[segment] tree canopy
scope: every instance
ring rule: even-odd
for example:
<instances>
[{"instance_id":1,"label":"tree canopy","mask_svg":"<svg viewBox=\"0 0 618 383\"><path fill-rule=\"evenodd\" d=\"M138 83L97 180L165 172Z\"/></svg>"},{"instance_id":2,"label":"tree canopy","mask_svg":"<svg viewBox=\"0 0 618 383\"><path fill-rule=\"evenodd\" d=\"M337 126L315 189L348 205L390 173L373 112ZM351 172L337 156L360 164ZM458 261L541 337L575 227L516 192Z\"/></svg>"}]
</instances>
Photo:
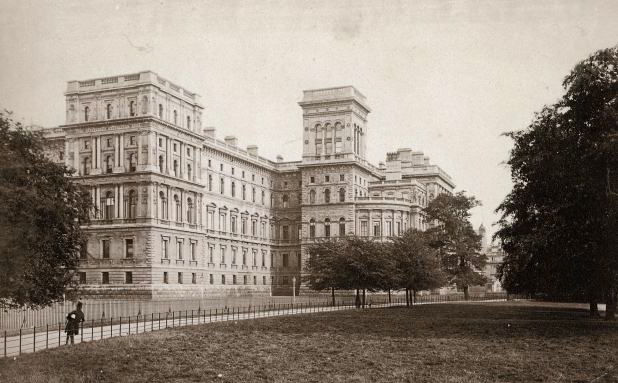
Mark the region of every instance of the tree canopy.
<instances>
[{"instance_id":1,"label":"tree canopy","mask_svg":"<svg viewBox=\"0 0 618 383\"><path fill-rule=\"evenodd\" d=\"M80 225L87 224L90 205L89 196L70 180L71 171L48 160L44 155L41 137L27 130L11 119L9 113L0 113L0 192L0 306L7 307L29 306L34 307L47 305L54 301L61 300L67 288L72 286L80 249L85 240Z\"/></svg>"},{"instance_id":2,"label":"tree canopy","mask_svg":"<svg viewBox=\"0 0 618 383\"><path fill-rule=\"evenodd\" d=\"M481 272L486 262L486 256L481 253L481 236L475 232L469 220L471 214L470 210L481 203L475 198L466 196L463 191L453 195L441 194L431 201L424 210L428 221L434 224L426 231L430 238L430 245L437 250L442 268L445 272L449 284L455 284L458 288L462 289L467 298L469 286L476 285L481 285L486 282L486 278Z\"/></svg>"},{"instance_id":3,"label":"tree canopy","mask_svg":"<svg viewBox=\"0 0 618 383\"><path fill-rule=\"evenodd\" d=\"M502 213L499 230L497 234L507 255L500 271L503 284L509 291L580 297L587 297L596 308L596 299L605 299L608 306L608 317L612 317L615 310L618 283L617 204L616 195L612 193L612 175L617 174L618 76L618 46L599 51L577 64L564 81L565 95L554 104L544 107L526 129L505 134L515 142L508 161L514 186L497 210Z\"/></svg>"}]
</instances>

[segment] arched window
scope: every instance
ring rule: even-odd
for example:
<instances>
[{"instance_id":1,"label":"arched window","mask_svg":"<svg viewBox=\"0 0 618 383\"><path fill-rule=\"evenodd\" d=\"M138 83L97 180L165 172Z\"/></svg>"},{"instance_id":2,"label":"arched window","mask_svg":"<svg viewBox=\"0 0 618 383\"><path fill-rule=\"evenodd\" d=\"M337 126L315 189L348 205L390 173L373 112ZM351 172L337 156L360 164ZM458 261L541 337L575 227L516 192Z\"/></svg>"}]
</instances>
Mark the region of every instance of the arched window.
<instances>
[{"instance_id":1,"label":"arched window","mask_svg":"<svg viewBox=\"0 0 618 383\"><path fill-rule=\"evenodd\" d=\"M320 124L317 124L315 127L316 136L315 145L315 152L316 156L320 156L322 153L322 128Z\"/></svg>"},{"instance_id":2,"label":"arched window","mask_svg":"<svg viewBox=\"0 0 618 383\"><path fill-rule=\"evenodd\" d=\"M235 197L235 182L232 182L231 185L231 193L232 197Z\"/></svg>"},{"instance_id":3,"label":"arched window","mask_svg":"<svg viewBox=\"0 0 618 383\"><path fill-rule=\"evenodd\" d=\"M104 219L113 219L114 217L115 205L115 200L113 192L109 191L105 194L104 205Z\"/></svg>"},{"instance_id":4,"label":"arched window","mask_svg":"<svg viewBox=\"0 0 618 383\"><path fill-rule=\"evenodd\" d=\"M159 170L162 174L164 170L164 158L161 154L161 156L159 156Z\"/></svg>"},{"instance_id":5,"label":"arched window","mask_svg":"<svg viewBox=\"0 0 618 383\"><path fill-rule=\"evenodd\" d=\"M83 175L88 175L90 174L91 166L91 162L90 157L85 157L83 161Z\"/></svg>"},{"instance_id":6,"label":"arched window","mask_svg":"<svg viewBox=\"0 0 618 383\"><path fill-rule=\"evenodd\" d=\"M174 110L173 113L173 117L174 125L177 125L178 121L177 120L178 114L176 110Z\"/></svg>"},{"instance_id":7,"label":"arched window","mask_svg":"<svg viewBox=\"0 0 618 383\"><path fill-rule=\"evenodd\" d=\"M190 181L192 178L192 169L190 164L187 164L187 176Z\"/></svg>"},{"instance_id":8,"label":"arched window","mask_svg":"<svg viewBox=\"0 0 618 383\"><path fill-rule=\"evenodd\" d=\"M343 236L347 235L345 233L345 218L341 217L339 221L339 236L343 237Z\"/></svg>"},{"instance_id":9,"label":"arched window","mask_svg":"<svg viewBox=\"0 0 618 383\"><path fill-rule=\"evenodd\" d=\"M174 176L178 177L178 161L176 160L174 160L173 164L173 168Z\"/></svg>"},{"instance_id":10,"label":"arched window","mask_svg":"<svg viewBox=\"0 0 618 383\"><path fill-rule=\"evenodd\" d=\"M167 213L168 211L167 200L165 194L162 190L159 194L160 206L160 211L159 215L160 219L168 220L168 215Z\"/></svg>"},{"instance_id":11,"label":"arched window","mask_svg":"<svg viewBox=\"0 0 618 383\"><path fill-rule=\"evenodd\" d=\"M88 121L89 119L89 108L90 107L86 106L84 108L84 121Z\"/></svg>"},{"instance_id":12,"label":"arched window","mask_svg":"<svg viewBox=\"0 0 618 383\"><path fill-rule=\"evenodd\" d=\"M315 200L316 194L315 190L310 190L309 195L309 200L310 204L315 204Z\"/></svg>"},{"instance_id":13,"label":"arched window","mask_svg":"<svg viewBox=\"0 0 618 383\"><path fill-rule=\"evenodd\" d=\"M129 108L129 112L130 116L135 116L135 101L130 101Z\"/></svg>"},{"instance_id":14,"label":"arched window","mask_svg":"<svg viewBox=\"0 0 618 383\"><path fill-rule=\"evenodd\" d=\"M187 116L187 129L191 129L191 120L190 116Z\"/></svg>"},{"instance_id":15,"label":"arched window","mask_svg":"<svg viewBox=\"0 0 618 383\"><path fill-rule=\"evenodd\" d=\"M113 157L114 156L108 155L106 158L105 162L106 166L106 173L112 173L114 164Z\"/></svg>"},{"instance_id":16,"label":"arched window","mask_svg":"<svg viewBox=\"0 0 618 383\"><path fill-rule=\"evenodd\" d=\"M341 188L339 191L339 202L345 202L345 188Z\"/></svg>"},{"instance_id":17,"label":"arched window","mask_svg":"<svg viewBox=\"0 0 618 383\"><path fill-rule=\"evenodd\" d=\"M107 104L106 107L106 117L107 119L111 119L112 117L112 106L111 104Z\"/></svg>"},{"instance_id":18,"label":"arched window","mask_svg":"<svg viewBox=\"0 0 618 383\"><path fill-rule=\"evenodd\" d=\"M131 190L130 192L129 190L128 201L127 218L132 219L136 217L137 199L136 193L135 190Z\"/></svg>"},{"instance_id":19,"label":"arched window","mask_svg":"<svg viewBox=\"0 0 618 383\"><path fill-rule=\"evenodd\" d=\"M242 200L246 200L246 185L243 184L242 187Z\"/></svg>"},{"instance_id":20,"label":"arched window","mask_svg":"<svg viewBox=\"0 0 618 383\"><path fill-rule=\"evenodd\" d=\"M330 237L330 219L328 218L325 219L324 228L324 236L326 237Z\"/></svg>"},{"instance_id":21,"label":"arched window","mask_svg":"<svg viewBox=\"0 0 618 383\"><path fill-rule=\"evenodd\" d=\"M283 208L285 208L289 207L289 198L287 194L284 194L282 198Z\"/></svg>"},{"instance_id":22,"label":"arched window","mask_svg":"<svg viewBox=\"0 0 618 383\"><path fill-rule=\"evenodd\" d=\"M315 238L315 219L312 218L310 221L310 228L309 235L310 233L310 238Z\"/></svg>"},{"instance_id":23,"label":"arched window","mask_svg":"<svg viewBox=\"0 0 618 383\"><path fill-rule=\"evenodd\" d=\"M129 156L129 171L131 172L136 172L137 162L135 153L131 153Z\"/></svg>"},{"instance_id":24,"label":"arched window","mask_svg":"<svg viewBox=\"0 0 618 383\"><path fill-rule=\"evenodd\" d=\"M179 198L178 195L174 195L175 213L175 220L179 222L182 220L182 214L181 207L181 203Z\"/></svg>"},{"instance_id":25,"label":"arched window","mask_svg":"<svg viewBox=\"0 0 618 383\"><path fill-rule=\"evenodd\" d=\"M255 203L256 201L256 192L255 188L252 188L252 202Z\"/></svg>"},{"instance_id":26,"label":"arched window","mask_svg":"<svg viewBox=\"0 0 618 383\"><path fill-rule=\"evenodd\" d=\"M330 203L330 189L325 189L324 192L324 202L326 203Z\"/></svg>"},{"instance_id":27,"label":"arched window","mask_svg":"<svg viewBox=\"0 0 618 383\"><path fill-rule=\"evenodd\" d=\"M192 223L193 223L194 207L193 202L191 198L188 198L187 201L187 217L186 215L187 222Z\"/></svg>"},{"instance_id":28,"label":"arched window","mask_svg":"<svg viewBox=\"0 0 618 383\"><path fill-rule=\"evenodd\" d=\"M160 119L163 119L163 105L161 104L159 104L158 111L158 115Z\"/></svg>"}]
</instances>

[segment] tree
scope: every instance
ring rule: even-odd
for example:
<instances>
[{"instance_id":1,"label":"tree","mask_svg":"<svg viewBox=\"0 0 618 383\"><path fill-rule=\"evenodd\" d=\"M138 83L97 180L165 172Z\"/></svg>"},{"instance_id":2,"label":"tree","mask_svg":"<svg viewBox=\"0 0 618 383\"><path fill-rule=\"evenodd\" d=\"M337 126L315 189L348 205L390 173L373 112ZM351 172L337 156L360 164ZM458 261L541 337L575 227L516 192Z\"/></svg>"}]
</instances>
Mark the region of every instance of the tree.
<instances>
[{"instance_id":1,"label":"tree","mask_svg":"<svg viewBox=\"0 0 618 383\"><path fill-rule=\"evenodd\" d=\"M486 262L486 256L480 253L481 247L481 236L475 232L469 220L471 209L481 204L476 198L466 196L462 191L455 195L441 194L429 203L424 211L429 221L435 224L426 231L431 237L430 243L433 248L437 249L442 268L446 273L448 282L455 285L464 291L465 299L469 299L469 286L484 284L487 279L480 273Z\"/></svg>"},{"instance_id":2,"label":"tree","mask_svg":"<svg viewBox=\"0 0 618 383\"><path fill-rule=\"evenodd\" d=\"M340 240L316 243L310 246L308 251L310 255L307 280L311 289L320 290L328 288L335 289L356 290L356 300L358 306L365 306L365 290L374 291L383 289L386 282L394 273L394 263L388 255L385 244L368 238L352 237L347 237ZM361 290L363 294L362 300L360 296Z\"/></svg>"},{"instance_id":3,"label":"tree","mask_svg":"<svg viewBox=\"0 0 618 383\"><path fill-rule=\"evenodd\" d=\"M591 314L596 314L596 301L603 298L607 304L606 319L614 318L618 291L617 201L612 192L611 173L616 174L618 151L615 138L617 133L618 113L618 46L597 52L576 65L564 81L565 95L555 104L544 108L526 130L506 134L515 142L509 160L514 188L498 209L502 216L497 234L507 255L500 270L501 278L509 291L552 294L567 294L573 297L586 297L590 302Z\"/></svg>"},{"instance_id":4,"label":"tree","mask_svg":"<svg viewBox=\"0 0 618 383\"><path fill-rule=\"evenodd\" d=\"M37 134L24 130L20 124L13 121L8 113L0 113L0 142L2 146L0 153L0 307L35 307L44 306L61 299L68 288L74 285L74 275L78 262L78 253L85 240L80 225L87 224L90 205L89 196L68 178L72 172L65 167L54 164L44 156L41 137Z\"/></svg>"},{"instance_id":5,"label":"tree","mask_svg":"<svg viewBox=\"0 0 618 383\"><path fill-rule=\"evenodd\" d=\"M307 269L308 273L306 280L310 288L317 291L321 291L327 289L331 289L332 301L333 307L335 304L335 298L334 294L335 290L345 288L342 276L344 272L345 265L343 256L345 242L341 241L327 241L316 243L308 247L309 258L307 264Z\"/></svg>"},{"instance_id":6,"label":"tree","mask_svg":"<svg viewBox=\"0 0 618 383\"><path fill-rule=\"evenodd\" d=\"M406 302L409 307L410 301L408 297L408 292L412 292L412 296L415 298L418 291L438 288L446 284L446 276L440 267L437 251L429 245L430 236L425 233L414 229L409 229L402 236L394 238L390 247L391 251L391 256L394 260L396 267L396 286L406 290Z\"/></svg>"}]
</instances>

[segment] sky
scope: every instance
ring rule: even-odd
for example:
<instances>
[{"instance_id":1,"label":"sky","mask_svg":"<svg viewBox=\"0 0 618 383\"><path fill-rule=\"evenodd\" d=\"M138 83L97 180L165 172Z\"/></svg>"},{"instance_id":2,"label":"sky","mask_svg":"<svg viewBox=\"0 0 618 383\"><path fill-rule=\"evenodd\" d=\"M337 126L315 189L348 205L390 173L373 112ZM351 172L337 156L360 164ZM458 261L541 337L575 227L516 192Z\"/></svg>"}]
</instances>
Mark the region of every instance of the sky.
<instances>
[{"instance_id":1,"label":"sky","mask_svg":"<svg viewBox=\"0 0 618 383\"><path fill-rule=\"evenodd\" d=\"M216 126L218 138L235 134L241 146L258 145L260 154L273 160L279 153L287 160L301 159L302 115L299 105L303 90L352 84L366 96L371 110L367 131L368 159L375 164L385 160L386 153L404 147L422 151L453 178L458 188L480 199L484 205L473 209L472 222L475 227L483 223L491 234L499 217L494 211L511 189L510 170L505 164L512 144L501 133L526 128L543 105L555 102L563 93L562 81L576 63L597 50L618 44L618 1L376 1L164 1L131 0L127 1L48 1L2 0L0 19L0 108L12 111L15 118L25 123L52 127L65 123L64 93L66 82L150 70L200 95L205 109L202 126Z\"/></svg>"}]
</instances>

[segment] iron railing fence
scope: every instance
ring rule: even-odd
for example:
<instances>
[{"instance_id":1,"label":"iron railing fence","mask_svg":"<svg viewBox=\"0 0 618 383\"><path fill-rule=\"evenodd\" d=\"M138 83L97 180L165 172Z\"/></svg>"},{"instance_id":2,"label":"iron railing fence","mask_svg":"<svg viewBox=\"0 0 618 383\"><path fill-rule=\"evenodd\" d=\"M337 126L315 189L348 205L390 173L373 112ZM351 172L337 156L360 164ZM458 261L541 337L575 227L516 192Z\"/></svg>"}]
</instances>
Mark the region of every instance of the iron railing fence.
<instances>
[{"instance_id":1,"label":"iron railing fence","mask_svg":"<svg viewBox=\"0 0 618 383\"><path fill-rule=\"evenodd\" d=\"M87 319L81 324L79 334L74 337L75 343L94 341L107 338L137 334L182 326L202 324L216 322L241 320L299 314L345 310L356 308L355 298L338 296L333 305L332 299L323 295L318 299L289 302L291 297L287 297L288 303L277 302L209 308L202 306L180 309L166 309L158 312L96 317L85 315ZM62 346L66 341L64 317L67 311L62 313L62 320L45 324L22 328L14 331L2 330L0 334L0 357L9 357ZM406 299L399 294L392 294L391 299L385 294L367 296L365 308L371 309L406 305ZM449 295L419 295L413 304L432 304L454 302L461 302L465 300L462 294L453 294ZM468 302L507 301L507 294L491 293L493 294L471 295ZM520 297L511 296L510 299L519 299Z\"/></svg>"}]
</instances>

